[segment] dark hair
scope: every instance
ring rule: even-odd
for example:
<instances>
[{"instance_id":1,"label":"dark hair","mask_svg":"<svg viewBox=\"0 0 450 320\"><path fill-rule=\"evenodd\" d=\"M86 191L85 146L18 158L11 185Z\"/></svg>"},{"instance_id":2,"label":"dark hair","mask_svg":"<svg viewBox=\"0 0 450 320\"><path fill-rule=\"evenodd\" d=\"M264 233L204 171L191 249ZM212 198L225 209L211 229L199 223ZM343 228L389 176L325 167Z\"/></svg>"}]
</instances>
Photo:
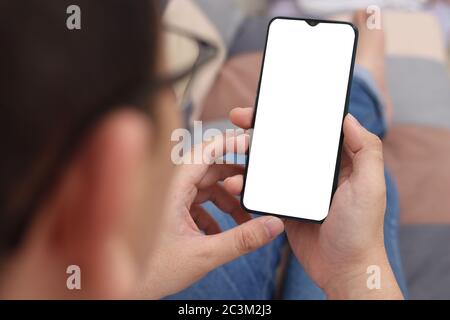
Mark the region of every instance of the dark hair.
<instances>
[{"instance_id":1,"label":"dark hair","mask_svg":"<svg viewBox=\"0 0 450 320\"><path fill-rule=\"evenodd\" d=\"M146 0L0 0L0 106L2 123L0 127L1 150L0 167L0 256L17 245L40 200L49 186L54 183L59 171L58 164L63 163L75 146L84 130L115 107L125 103L134 103L143 85L152 82L151 76L156 74L158 34L158 16L155 2ZM65 20L71 15L66 13L67 7L74 4L81 8L81 30L68 30Z\"/></svg>"}]
</instances>

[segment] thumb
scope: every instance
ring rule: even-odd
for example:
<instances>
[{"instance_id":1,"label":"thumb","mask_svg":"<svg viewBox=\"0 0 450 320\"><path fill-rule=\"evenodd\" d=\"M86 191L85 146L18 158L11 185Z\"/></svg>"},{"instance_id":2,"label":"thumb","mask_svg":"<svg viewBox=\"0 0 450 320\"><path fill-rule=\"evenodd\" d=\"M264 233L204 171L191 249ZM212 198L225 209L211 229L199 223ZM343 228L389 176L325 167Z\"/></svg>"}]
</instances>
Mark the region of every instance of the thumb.
<instances>
[{"instance_id":1,"label":"thumb","mask_svg":"<svg viewBox=\"0 0 450 320\"><path fill-rule=\"evenodd\" d=\"M384 166L382 142L378 137L367 130L357 121L355 117L350 114L348 114L344 122L344 142L352 162L353 168L352 175L355 179L359 177L364 178L370 173L377 175L383 175L384 170Z\"/></svg>"},{"instance_id":2,"label":"thumb","mask_svg":"<svg viewBox=\"0 0 450 320\"><path fill-rule=\"evenodd\" d=\"M276 217L271 216L267 217L263 217L255 218L234 228L219 234L208 236L210 238L205 243L208 248L211 265L211 270L221 265L229 262L239 257L255 250L263 246L273 240L284 231L284 224L282 220Z\"/></svg>"}]
</instances>

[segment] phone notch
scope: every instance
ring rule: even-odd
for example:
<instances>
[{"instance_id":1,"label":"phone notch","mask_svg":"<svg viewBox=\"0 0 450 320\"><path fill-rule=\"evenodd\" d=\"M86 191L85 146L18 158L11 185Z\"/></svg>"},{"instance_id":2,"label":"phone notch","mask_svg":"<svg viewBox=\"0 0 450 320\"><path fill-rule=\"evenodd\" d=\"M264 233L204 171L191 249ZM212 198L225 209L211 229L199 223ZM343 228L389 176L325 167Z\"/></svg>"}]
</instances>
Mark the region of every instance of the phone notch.
<instances>
[{"instance_id":1,"label":"phone notch","mask_svg":"<svg viewBox=\"0 0 450 320\"><path fill-rule=\"evenodd\" d=\"M313 27L317 26L320 22L316 20L306 19L308 20L305 20L306 23L312 27Z\"/></svg>"}]
</instances>

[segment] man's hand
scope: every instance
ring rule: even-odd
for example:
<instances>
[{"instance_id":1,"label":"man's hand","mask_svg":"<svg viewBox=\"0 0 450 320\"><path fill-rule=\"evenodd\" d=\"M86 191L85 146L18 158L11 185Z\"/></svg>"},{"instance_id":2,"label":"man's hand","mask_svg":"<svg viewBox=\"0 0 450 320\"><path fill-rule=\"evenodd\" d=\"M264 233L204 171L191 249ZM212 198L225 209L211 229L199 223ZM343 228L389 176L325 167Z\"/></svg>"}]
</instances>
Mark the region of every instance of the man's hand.
<instances>
[{"instance_id":1,"label":"man's hand","mask_svg":"<svg viewBox=\"0 0 450 320\"><path fill-rule=\"evenodd\" d=\"M286 220L286 230L291 247L296 256L315 283L324 290L329 298L351 298L355 299L374 298L403 298L388 262L384 246L383 229L386 204L386 193L382 144L380 139L363 128L353 116L348 115L344 122L344 149L338 186L328 216L322 225L308 223L291 220ZM245 129L250 129L253 112L253 108L238 108L231 111L230 118L234 124ZM381 290L370 290L367 285L367 268L373 264L380 268ZM225 180L225 186L232 194L240 194L243 182L241 175Z\"/></svg>"},{"instance_id":2,"label":"man's hand","mask_svg":"<svg viewBox=\"0 0 450 320\"><path fill-rule=\"evenodd\" d=\"M244 135L229 137L222 136L216 137L212 142L194 147L192 155L199 151L195 148L202 148L203 158L203 163L197 164L185 164L178 167L176 176L170 189L170 194L159 242L146 269L146 277L141 287L141 295L145 298L158 298L181 291L214 269L241 256L257 249L271 241L284 231L284 224L280 219L273 217L261 217L254 219L240 207L239 200L228 192L220 182L229 177L243 174L243 166L228 164L215 164L214 161L229 152L245 153L248 147L249 139L248 135ZM200 204L211 200L219 208L230 215L236 222L238 226L223 233L216 222Z\"/></svg>"}]
</instances>

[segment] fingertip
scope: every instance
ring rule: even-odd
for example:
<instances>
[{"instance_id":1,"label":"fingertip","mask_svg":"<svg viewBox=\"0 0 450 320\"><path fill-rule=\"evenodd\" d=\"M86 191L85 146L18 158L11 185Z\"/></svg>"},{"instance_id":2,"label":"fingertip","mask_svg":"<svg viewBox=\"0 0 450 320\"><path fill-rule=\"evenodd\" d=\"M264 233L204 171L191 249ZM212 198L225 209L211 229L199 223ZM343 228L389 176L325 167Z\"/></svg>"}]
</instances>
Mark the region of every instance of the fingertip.
<instances>
[{"instance_id":1,"label":"fingertip","mask_svg":"<svg viewBox=\"0 0 450 320\"><path fill-rule=\"evenodd\" d=\"M253 108L248 108L239 107L232 109L229 114L229 117L232 123L239 127L244 129L248 129L251 127L253 114Z\"/></svg>"},{"instance_id":2,"label":"fingertip","mask_svg":"<svg viewBox=\"0 0 450 320\"><path fill-rule=\"evenodd\" d=\"M239 118L240 114L241 116L242 114L246 108L240 107L234 107L229 113L230 118L233 120L236 120L234 119Z\"/></svg>"},{"instance_id":3,"label":"fingertip","mask_svg":"<svg viewBox=\"0 0 450 320\"><path fill-rule=\"evenodd\" d=\"M240 107L236 107L230 110L232 111L229 112L229 116L232 120L236 114L236 111L237 113L239 108L240 110Z\"/></svg>"},{"instance_id":4,"label":"fingertip","mask_svg":"<svg viewBox=\"0 0 450 320\"><path fill-rule=\"evenodd\" d=\"M273 239L275 238L283 232L285 227L283 221L279 218L272 216L267 218L266 218L264 222L264 226L269 236L269 239Z\"/></svg>"},{"instance_id":5,"label":"fingertip","mask_svg":"<svg viewBox=\"0 0 450 320\"><path fill-rule=\"evenodd\" d=\"M229 193L234 195L238 195L241 193L243 184L243 176L241 175L237 175L235 176L226 178L224 181L224 187Z\"/></svg>"},{"instance_id":6,"label":"fingertip","mask_svg":"<svg viewBox=\"0 0 450 320\"><path fill-rule=\"evenodd\" d=\"M243 255L258 249L275 239L284 229L284 223L278 218L270 216L268 217L261 217L248 221L241 225L235 227L220 234L210 236L206 250L209 253L205 256L211 257L211 252L214 252L213 259L208 259L209 264L213 268L233 260Z\"/></svg>"},{"instance_id":7,"label":"fingertip","mask_svg":"<svg viewBox=\"0 0 450 320\"><path fill-rule=\"evenodd\" d=\"M345 121L348 125L353 126L362 127L362 126L358 120L350 113L349 112L345 118Z\"/></svg>"},{"instance_id":8,"label":"fingertip","mask_svg":"<svg viewBox=\"0 0 450 320\"><path fill-rule=\"evenodd\" d=\"M361 139L361 133L363 128L359 122L354 116L349 113L345 118L343 127L344 135L344 142L345 144L351 152L355 153L362 148L363 143Z\"/></svg>"},{"instance_id":9,"label":"fingertip","mask_svg":"<svg viewBox=\"0 0 450 320\"><path fill-rule=\"evenodd\" d=\"M284 232L284 222L280 218L273 216L266 216L253 219L253 220L259 221L260 224L261 222L263 226L267 236L267 241L270 241L274 239L282 233Z\"/></svg>"}]
</instances>

